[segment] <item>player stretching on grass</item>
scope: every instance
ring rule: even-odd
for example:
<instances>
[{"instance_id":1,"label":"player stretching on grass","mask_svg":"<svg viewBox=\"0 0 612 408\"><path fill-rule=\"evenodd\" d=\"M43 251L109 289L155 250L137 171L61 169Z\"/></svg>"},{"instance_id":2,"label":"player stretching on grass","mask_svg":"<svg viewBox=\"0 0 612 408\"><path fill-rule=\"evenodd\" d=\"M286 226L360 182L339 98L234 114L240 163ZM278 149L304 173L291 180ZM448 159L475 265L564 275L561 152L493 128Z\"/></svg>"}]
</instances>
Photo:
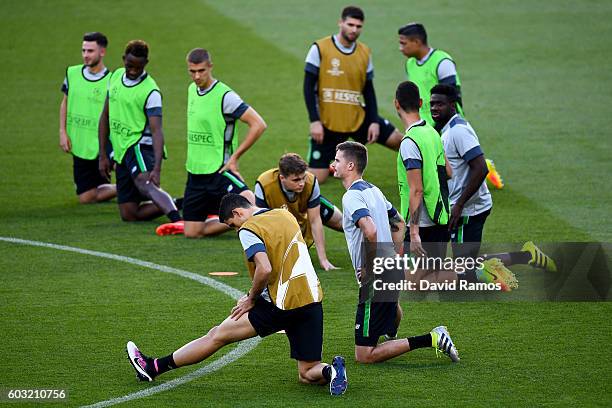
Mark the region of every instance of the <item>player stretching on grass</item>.
<instances>
[{"instance_id":1,"label":"player stretching on grass","mask_svg":"<svg viewBox=\"0 0 612 408\"><path fill-rule=\"evenodd\" d=\"M165 357L151 358L142 354L133 342L127 342L128 359L136 371L138 378L143 381L151 381L159 375L172 369L201 362L226 345L259 335L263 337L285 329L290 344L291 356L298 361L298 377L301 382L311 384L329 384L331 395L342 395L348 387L343 356L334 357L331 364L321 363L323 334L323 311L321 303L323 294L298 223L293 215L284 209L263 209L253 206L243 195L229 194L222 199L219 213L220 221L237 230L248 264L252 285L247 294L240 299L228 318L213 328L204 336L192 341Z\"/></svg>"},{"instance_id":2,"label":"player stretching on grass","mask_svg":"<svg viewBox=\"0 0 612 408\"><path fill-rule=\"evenodd\" d=\"M367 148L360 143L348 141L338 145L334 163L334 177L340 178L347 191L343 197L343 224L346 240L360 290L370 291L362 283L366 282L364 259L364 244L391 243L401 246L403 242L405 224L401 216L377 187L363 179L363 173L367 164ZM438 326L429 333L418 336L388 341L378 344L380 335L395 338L402 316L402 311L398 302L374 302L370 293L364 297L360 292L360 302L357 307L355 331L355 360L362 363L375 363L384 361L419 348L433 347L449 356L453 362L459 361L458 353L445 326Z\"/></svg>"}]
</instances>

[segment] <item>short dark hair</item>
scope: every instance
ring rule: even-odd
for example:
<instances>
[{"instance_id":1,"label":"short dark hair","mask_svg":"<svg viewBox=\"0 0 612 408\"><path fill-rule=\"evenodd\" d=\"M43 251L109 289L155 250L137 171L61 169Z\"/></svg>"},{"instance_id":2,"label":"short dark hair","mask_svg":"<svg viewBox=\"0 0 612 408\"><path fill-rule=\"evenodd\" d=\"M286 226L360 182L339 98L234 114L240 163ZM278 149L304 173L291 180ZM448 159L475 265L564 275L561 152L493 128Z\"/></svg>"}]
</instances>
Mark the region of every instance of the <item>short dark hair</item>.
<instances>
[{"instance_id":1,"label":"short dark hair","mask_svg":"<svg viewBox=\"0 0 612 408\"><path fill-rule=\"evenodd\" d=\"M362 144L358 142L352 141L346 141L337 145L336 152L341 151L346 158L354 163L358 172L362 175L367 165L368 157L367 148Z\"/></svg>"},{"instance_id":2,"label":"short dark hair","mask_svg":"<svg viewBox=\"0 0 612 408\"><path fill-rule=\"evenodd\" d=\"M363 10L360 8L356 6L346 6L342 11L341 16L342 20L346 20L348 18L354 18L363 21L365 20L365 16Z\"/></svg>"},{"instance_id":3,"label":"short dark hair","mask_svg":"<svg viewBox=\"0 0 612 408\"><path fill-rule=\"evenodd\" d=\"M219 221L224 223L230 218L232 218L232 210L239 208L251 208L252 204L243 195L232 193L224 195L221 201L219 211Z\"/></svg>"},{"instance_id":4,"label":"short dark hair","mask_svg":"<svg viewBox=\"0 0 612 408\"><path fill-rule=\"evenodd\" d=\"M290 175L295 175L305 173L309 165L296 153L287 153L280 157L279 164L279 170L280 174L286 177Z\"/></svg>"},{"instance_id":5,"label":"short dark hair","mask_svg":"<svg viewBox=\"0 0 612 408\"><path fill-rule=\"evenodd\" d=\"M398 29L398 34L408 37L415 37L421 40L423 44L427 45L427 33L423 24L417 22L413 22L403 26Z\"/></svg>"},{"instance_id":6,"label":"short dark hair","mask_svg":"<svg viewBox=\"0 0 612 408\"><path fill-rule=\"evenodd\" d=\"M101 47L106 48L108 44L108 40L106 36L103 34L99 32L88 32L83 35L83 41L88 41L92 42L94 41Z\"/></svg>"},{"instance_id":7,"label":"short dark hair","mask_svg":"<svg viewBox=\"0 0 612 408\"><path fill-rule=\"evenodd\" d=\"M399 104L402 109L406 112L418 112L420 109L420 96L418 86L414 83L410 81L406 81L399 84L397 88L395 97Z\"/></svg>"},{"instance_id":8,"label":"short dark hair","mask_svg":"<svg viewBox=\"0 0 612 408\"><path fill-rule=\"evenodd\" d=\"M210 54L206 49L200 48L194 48L188 53L187 57L187 61L188 63L199 64L205 62L210 62L211 60Z\"/></svg>"},{"instance_id":9,"label":"short dark hair","mask_svg":"<svg viewBox=\"0 0 612 408\"><path fill-rule=\"evenodd\" d=\"M126 46L124 55L130 54L136 57L148 59L148 54L149 50L148 46L146 42L142 40L130 40Z\"/></svg>"},{"instance_id":10,"label":"short dark hair","mask_svg":"<svg viewBox=\"0 0 612 408\"><path fill-rule=\"evenodd\" d=\"M441 95L445 95L448 99L451 104L457 103L458 99L458 94L457 89L453 86L446 84L436 84L431 90L431 95L436 94Z\"/></svg>"}]
</instances>

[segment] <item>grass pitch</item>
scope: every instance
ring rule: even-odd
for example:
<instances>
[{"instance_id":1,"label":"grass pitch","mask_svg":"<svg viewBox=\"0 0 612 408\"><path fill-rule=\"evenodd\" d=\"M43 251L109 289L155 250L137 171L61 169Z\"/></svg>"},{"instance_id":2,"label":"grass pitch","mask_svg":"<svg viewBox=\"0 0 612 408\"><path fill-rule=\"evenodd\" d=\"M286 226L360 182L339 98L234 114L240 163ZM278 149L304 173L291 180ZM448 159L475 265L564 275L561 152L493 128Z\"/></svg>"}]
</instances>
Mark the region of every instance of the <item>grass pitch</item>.
<instances>
[{"instance_id":1,"label":"grass pitch","mask_svg":"<svg viewBox=\"0 0 612 408\"><path fill-rule=\"evenodd\" d=\"M334 32L342 2L205 1L165 2L154 0L144 4L112 1L92 7L84 2L3 1L0 5L0 31L5 41L0 53L3 97L0 104L3 149L0 153L0 236L49 242L133 257L205 275L212 270L240 271L238 277L217 279L243 291L250 284L235 234L199 241L154 236L155 222L122 224L114 203L80 207L72 189L71 159L57 148L60 87L66 65L80 63L80 39L84 31L99 30L109 35L107 66L117 68L126 41L140 37L151 45L149 70L164 94L164 129L170 157L164 164L162 186L176 196L184 189L186 87L190 84L183 60L188 50L199 45L212 51L216 77L230 84L270 125L260 142L241 159L241 171L249 184L288 150L306 155L307 117L301 94L304 57L310 42ZM431 46L443 48L456 58L462 80L467 116L479 134L486 154L494 159L508 184L505 190L494 193L494 212L487 222L484 239L491 242L610 240L610 138L606 134L612 76L609 70L612 6L604 1L532 3L513 1L498 5L482 1L450 3L443 0L411 5L388 1L362 2L367 17L362 39L374 49L375 85L381 114L397 123L391 102L395 85L403 79L403 58L397 50L396 28L409 21L420 20L428 27ZM350 385L345 397L334 400L334 405L453 406L609 406L612 401L610 366L605 351L612 338L611 303L406 303L400 335L424 333L442 322L448 326L461 353L462 363L454 365L424 349L372 367L352 363L356 288L342 234L327 232L328 257L343 270L319 274L325 293L325 361L340 353L347 357ZM136 382L122 348L132 338L147 354L165 354L205 332L225 317L235 301L226 295L192 281L148 269L95 257L0 242L0 343L4 348L0 388L63 388L69 391L68 406L84 405L118 397L152 386ZM277 335L264 339L254 351L218 371L163 393L125 403L130 406L293 406L330 404L326 389L301 385L284 336ZM374 145L367 176L397 204L394 153ZM343 188L333 179L322 187L324 195L339 204ZM194 371L198 366L175 371L160 378L162 383Z\"/></svg>"}]
</instances>

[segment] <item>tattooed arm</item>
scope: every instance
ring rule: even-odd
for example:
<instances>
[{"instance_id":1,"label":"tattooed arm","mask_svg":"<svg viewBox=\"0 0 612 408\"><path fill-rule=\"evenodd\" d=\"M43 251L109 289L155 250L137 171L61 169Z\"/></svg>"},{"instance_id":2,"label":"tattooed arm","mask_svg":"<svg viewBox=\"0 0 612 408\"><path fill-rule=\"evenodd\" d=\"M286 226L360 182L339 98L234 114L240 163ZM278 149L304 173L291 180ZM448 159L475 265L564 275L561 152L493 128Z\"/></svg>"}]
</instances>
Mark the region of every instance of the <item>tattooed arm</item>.
<instances>
[{"instance_id":1,"label":"tattooed arm","mask_svg":"<svg viewBox=\"0 0 612 408\"><path fill-rule=\"evenodd\" d=\"M410 191L409 202L409 207L410 223L409 227L410 235L410 251L413 255L420 256L426 254L421 244L419 233L419 227L420 215L422 210L423 200L423 191L422 174L421 169L411 169L407 171L407 177Z\"/></svg>"}]
</instances>

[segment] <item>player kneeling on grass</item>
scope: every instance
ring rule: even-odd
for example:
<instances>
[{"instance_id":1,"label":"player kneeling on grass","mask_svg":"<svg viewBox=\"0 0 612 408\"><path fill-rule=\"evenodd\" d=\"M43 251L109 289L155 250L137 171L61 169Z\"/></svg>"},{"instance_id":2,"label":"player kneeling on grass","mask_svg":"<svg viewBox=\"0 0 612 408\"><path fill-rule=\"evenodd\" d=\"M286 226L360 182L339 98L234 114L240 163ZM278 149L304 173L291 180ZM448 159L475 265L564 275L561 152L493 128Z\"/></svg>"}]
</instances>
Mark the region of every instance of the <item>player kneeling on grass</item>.
<instances>
[{"instance_id":1,"label":"player kneeling on grass","mask_svg":"<svg viewBox=\"0 0 612 408\"><path fill-rule=\"evenodd\" d=\"M302 234L309 248L314 242L321 267L326 271L337 268L327 259L325 247L325 237L323 229L323 225L342 233L342 216L340 210L321 195L318 181L312 172L307 171L308 165L297 153L286 153L280 158L278 168L271 169L261 174L257 179L255 187L255 202L257 206L265 208L286 208L295 216L301 228Z\"/></svg>"},{"instance_id":2,"label":"player kneeling on grass","mask_svg":"<svg viewBox=\"0 0 612 408\"><path fill-rule=\"evenodd\" d=\"M110 76L108 94L100 118L98 127L99 149L101 153L106 152L108 143L112 144L113 158L116 163L117 199L121 220L126 221L142 221L154 219L164 214L173 222L182 220L176 204L168 193L161 188L160 183L162 161L165 155L164 138L162 127L162 99L160 91L155 81L145 70L148 60L149 47L143 40L133 40L127 44L123 57L124 68L118 69ZM109 178L112 167L110 160L105 154L99 154L99 170L102 178Z\"/></svg>"},{"instance_id":3,"label":"player kneeling on grass","mask_svg":"<svg viewBox=\"0 0 612 408\"><path fill-rule=\"evenodd\" d=\"M321 303L323 294L298 223L293 215L284 209L263 209L253 206L243 195L229 194L222 199L219 212L220 221L237 230L247 259L252 285L247 295L243 296L226 319L219 325L212 328L206 335L190 342L164 358L150 358L141 353L132 341L127 344L128 357L140 380L151 381L160 374L175 368L201 362L226 345L259 335L263 337L284 329L290 342L291 357L298 361L299 381L310 384L329 384L331 395L342 395L348 386L343 356L334 357L331 364L321 363L323 332L323 311Z\"/></svg>"},{"instance_id":4,"label":"player kneeling on grass","mask_svg":"<svg viewBox=\"0 0 612 408\"><path fill-rule=\"evenodd\" d=\"M430 333L401 339L395 339L402 316L402 309L397 301L381 302L375 301L367 285L361 285L368 279L361 273L365 269L363 252L366 244L387 243L393 242L400 249L404 238L405 222L396 210L376 186L364 180L363 176L367 163L367 148L358 142L347 141L338 145L333 165L335 177L340 179L347 190L342 199L343 213L343 225L348 248L360 289L360 300L357 307L355 331L355 358L357 362L366 363L382 362L419 348L432 347L450 357L453 362L459 361L458 353L445 326L435 327ZM378 344L379 338L384 335L389 341Z\"/></svg>"},{"instance_id":5,"label":"player kneeling on grass","mask_svg":"<svg viewBox=\"0 0 612 408\"><path fill-rule=\"evenodd\" d=\"M167 223L159 226L155 231L159 236L181 234L188 238L199 238L221 234L229 230L227 226L217 220L217 214L221 198L229 192L241 194L254 203L254 196L243 181L238 169L238 160L259 138L268 126L256 111L242 100L240 96L227 85L212 76L213 65L210 53L202 48L195 48L187 54L187 67L193 82L188 88L187 135L187 156L186 167L188 174L183 203L183 221ZM248 129L243 141L238 145L237 120L246 123Z\"/></svg>"}]
</instances>

